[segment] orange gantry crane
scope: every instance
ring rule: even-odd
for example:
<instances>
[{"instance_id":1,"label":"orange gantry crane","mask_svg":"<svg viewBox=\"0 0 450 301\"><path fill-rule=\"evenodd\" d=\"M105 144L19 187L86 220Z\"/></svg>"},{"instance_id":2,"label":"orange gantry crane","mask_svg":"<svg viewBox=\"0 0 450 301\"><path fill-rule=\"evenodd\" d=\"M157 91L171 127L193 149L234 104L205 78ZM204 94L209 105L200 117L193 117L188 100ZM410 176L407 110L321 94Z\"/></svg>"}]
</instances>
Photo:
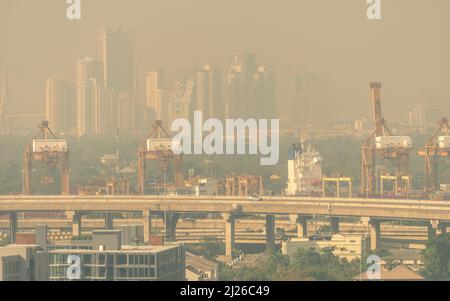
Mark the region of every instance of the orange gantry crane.
<instances>
[{"instance_id":1,"label":"orange gantry crane","mask_svg":"<svg viewBox=\"0 0 450 301\"><path fill-rule=\"evenodd\" d=\"M168 164L172 161L174 168L175 187L182 187L184 184L184 180L182 172L182 162L183 158L182 154L176 154L173 152L171 147L172 139L165 129L163 127L163 123L161 120L157 120L152 127L153 129L150 135L139 148L138 153L138 192L143 195L145 192L145 187L146 185L145 180L146 160L158 161L162 163L162 168L166 171Z\"/></svg>"},{"instance_id":2,"label":"orange gantry crane","mask_svg":"<svg viewBox=\"0 0 450 301\"><path fill-rule=\"evenodd\" d=\"M420 156L425 158L425 188L427 192L434 192L439 190L440 184L438 173L438 164L440 158L450 158L450 127L447 118L442 118L439 122L437 131L434 134L428 141L425 146L425 151L419 151L419 156Z\"/></svg>"},{"instance_id":3,"label":"orange gantry crane","mask_svg":"<svg viewBox=\"0 0 450 301\"><path fill-rule=\"evenodd\" d=\"M361 192L364 194L375 194L377 191L377 169L378 165L377 158L391 162L395 167L395 175L388 178L394 179L394 186L399 188L395 193L407 193L410 188L409 163L410 153L412 146L410 137L404 136L394 136L387 126L385 120L382 116L381 105L381 83L375 82L370 84L373 112L374 130L366 141L363 143L361 151L361 164L362 168L361 181ZM388 177L383 176L379 180L384 181Z\"/></svg>"},{"instance_id":4,"label":"orange gantry crane","mask_svg":"<svg viewBox=\"0 0 450 301\"><path fill-rule=\"evenodd\" d=\"M70 194L69 177L69 152L66 140L62 139L58 139L49 127L48 121L42 121L39 127L39 132L30 143L26 146L24 155L23 176L23 194L27 195L31 195L31 181L32 161L41 161L45 167L54 168L60 165L61 169L61 194L66 195ZM50 183L54 181L46 181Z\"/></svg>"}]
</instances>

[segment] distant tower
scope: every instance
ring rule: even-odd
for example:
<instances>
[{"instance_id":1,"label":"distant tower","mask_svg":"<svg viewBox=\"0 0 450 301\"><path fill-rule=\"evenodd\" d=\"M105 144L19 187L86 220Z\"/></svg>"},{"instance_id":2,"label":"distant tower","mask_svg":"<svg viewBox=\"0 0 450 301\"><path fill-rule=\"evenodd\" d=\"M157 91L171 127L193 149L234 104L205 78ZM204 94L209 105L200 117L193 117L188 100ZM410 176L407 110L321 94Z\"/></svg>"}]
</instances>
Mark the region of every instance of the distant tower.
<instances>
[{"instance_id":1,"label":"distant tower","mask_svg":"<svg viewBox=\"0 0 450 301\"><path fill-rule=\"evenodd\" d=\"M321 128L326 127L328 116L327 112L328 108L327 91L327 82L318 75L316 74L302 74L295 77L295 93L292 100L291 114L295 125L306 127L314 127Z\"/></svg>"},{"instance_id":2,"label":"distant tower","mask_svg":"<svg viewBox=\"0 0 450 301\"><path fill-rule=\"evenodd\" d=\"M163 120L163 105L162 101L163 92L162 90L164 86L163 73L159 70L155 70L147 73L146 80L146 105L148 109L148 117L149 121L153 122L156 120Z\"/></svg>"},{"instance_id":3,"label":"distant tower","mask_svg":"<svg viewBox=\"0 0 450 301\"><path fill-rule=\"evenodd\" d=\"M88 134L101 134L106 128L108 114L108 107L106 102L106 98L104 94L103 79L103 66L101 62L90 58L85 58L77 62L77 121L78 135L80 136Z\"/></svg>"},{"instance_id":4,"label":"distant tower","mask_svg":"<svg viewBox=\"0 0 450 301\"><path fill-rule=\"evenodd\" d=\"M105 87L117 93L126 92L132 95L136 86L136 64L134 46L134 34L132 30L114 27L103 27L100 32L99 40L100 44L100 57L103 64L104 72L104 83Z\"/></svg>"},{"instance_id":5,"label":"distant tower","mask_svg":"<svg viewBox=\"0 0 450 301\"><path fill-rule=\"evenodd\" d=\"M227 118L255 118L254 114L251 114L255 108L251 106L252 92L252 77L257 69L255 55L247 53L232 54L230 69L228 75L228 90L227 113Z\"/></svg>"},{"instance_id":6,"label":"distant tower","mask_svg":"<svg viewBox=\"0 0 450 301\"><path fill-rule=\"evenodd\" d=\"M100 30L99 41L100 60L103 64L103 84L110 106L108 128L112 128L118 130L132 130L136 128L137 120L143 117L137 115L137 110L139 106L139 100L137 90L137 81L136 77L137 71L137 65L135 56L134 33L131 29L115 27L104 27Z\"/></svg>"},{"instance_id":7,"label":"distant tower","mask_svg":"<svg viewBox=\"0 0 450 301\"><path fill-rule=\"evenodd\" d=\"M10 120L7 109L8 105L10 101L10 97L8 85L8 71L6 66L5 65L2 93L0 100L0 134L3 135L8 135L10 132Z\"/></svg>"},{"instance_id":8,"label":"distant tower","mask_svg":"<svg viewBox=\"0 0 450 301\"><path fill-rule=\"evenodd\" d=\"M219 71L215 68L209 65L205 65L202 71L196 72L196 110L203 112L203 116L204 120L212 118L216 118L223 121L225 114L225 105L222 98L222 93L221 76Z\"/></svg>"},{"instance_id":9,"label":"distant tower","mask_svg":"<svg viewBox=\"0 0 450 301\"><path fill-rule=\"evenodd\" d=\"M46 118L53 129L58 132L65 132L69 131L76 126L76 105L74 85L61 77L55 76L48 77L46 88Z\"/></svg>"},{"instance_id":10,"label":"distant tower","mask_svg":"<svg viewBox=\"0 0 450 301\"><path fill-rule=\"evenodd\" d=\"M230 69L228 75L228 89L227 112L227 118L274 118L276 114L275 75L263 66L256 64L256 58L254 54L242 53L244 54L235 54L232 56Z\"/></svg>"}]
</instances>

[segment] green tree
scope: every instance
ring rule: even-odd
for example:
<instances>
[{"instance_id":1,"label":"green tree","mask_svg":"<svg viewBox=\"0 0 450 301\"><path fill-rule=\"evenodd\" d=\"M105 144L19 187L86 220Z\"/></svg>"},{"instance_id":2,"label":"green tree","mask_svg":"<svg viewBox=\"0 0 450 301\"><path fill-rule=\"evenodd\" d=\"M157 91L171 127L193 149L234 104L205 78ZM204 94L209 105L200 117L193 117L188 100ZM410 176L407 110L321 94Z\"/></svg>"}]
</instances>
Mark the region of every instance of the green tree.
<instances>
[{"instance_id":1,"label":"green tree","mask_svg":"<svg viewBox=\"0 0 450 301\"><path fill-rule=\"evenodd\" d=\"M450 234L442 234L432 239L427 243L426 247L422 253L425 267L420 273L428 280L439 281L450 280Z\"/></svg>"}]
</instances>

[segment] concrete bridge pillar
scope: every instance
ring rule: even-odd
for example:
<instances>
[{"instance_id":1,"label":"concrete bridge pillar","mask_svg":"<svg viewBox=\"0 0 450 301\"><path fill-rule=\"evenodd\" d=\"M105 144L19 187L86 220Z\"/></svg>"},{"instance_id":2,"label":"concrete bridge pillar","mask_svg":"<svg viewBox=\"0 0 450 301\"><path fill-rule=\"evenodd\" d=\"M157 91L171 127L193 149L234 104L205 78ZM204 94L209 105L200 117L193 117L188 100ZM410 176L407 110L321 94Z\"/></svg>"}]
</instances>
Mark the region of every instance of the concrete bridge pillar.
<instances>
[{"instance_id":1,"label":"concrete bridge pillar","mask_svg":"<svg viewBox=\"0 0 450 301\"><path fill-rule=\"evenodd\" d=\"M268 250L273 251L275 248L275 215L266 215L266 250Z\"/></svg>"},{"instance_id":2,"label":"concrete bridge pillar","mask_svg":"<svg viewBox=\"0 0 450 301\"><path fill-rule=\"evenodd\" d=\"M428 225L428 238L429 240L435 238L437 234L437 229L440 228L441 223L440 225L439 221L435 220L432 220Z\"/></svg>"},{"instance_id":3,"label":"concrete bridge pillar","mask_svg":"<svg viewBox=\"0 0 450 301\"><path fill-rule=\"evenodd\" d=\"M446 223L439 223L438 227L439 233L440 234L445 234L447 232L447 228L448 224Z\"/></svg>"},{"instance_id":4,"label":"concrete bridge pillar","mask_svg":"<svg viewBox=\"0 0 450 301\"><path fill-rule=\"evenodd\" d=\"M338 217L330 217L330 232L331 234L335 234L339 233L339 226L340 218Z\"/></svg>"},{"instance_id":5,"label":"concrete bridge pillar","mask_svg":"<svg viewBox=\"0 0 450 301\"><path fill-rule=\"evenodd\" d=\"M144 243L147 244L149 243L150 237L152 231L151 226L151 211L149 210L145 210L142 212L143 218L143 229Z\"/></svg>"},{"instance_id":6,"label":"concrete bridge pillar","mask_svg":"<svg viewBox=\"0 0 450 301\"><path fill-rule=\"evenodd\" d=\"M225 255L231 257L232 257L235 243L235 216L231 213L223 213L222 216L225 223L225 236L226 250Z\"/></svg>"},{"instance_id":7,"label":"concrete bridge pillar","mask_svg":"<svg viewBox=\"0 0 450 301\"><path fill-rule=\"evenodd\" d=\"M113 222L114 220L113 213L106 213L105 216L105 230L113 230Z\"/></svg>"},{"instance_id":8,"label":"concrete bridge pillar","mask_svg":"<svg viewBox=\"0 0 450 301\"><path fill-rule=\"evenodd\" d=\"M82 214L78 212L72 211L67 211L66 214L67 218L71 219L72 221L72 235L73 237L80 236L81 234L82 224L81 222Z\"/></svg>"},{"instance_id":9,"label":"concrete bridge pillar","mask_svg":"<svg viewBox=\"0 0 450 301\"><path fill-rule=\"evenodd\" d=\"M370 246L372 251L379 249L381 246L381 226L380 228L381 220L371 219L368 222L369 229L370 235Z\"/></svg>"},{"instance_id":10,"label":"concrete bridge pillar","mask_svg":"<svg viewBox=\"0 0 450 301\"><path fill-rule=\"evenodd\" d=\"M290 218L291 222L296 223L297 229L297 238L303 238L308 236L308 230L307 226L308 224L308 220L312 218L308 216L298 215L290 215Z\"/></svg>"},{"instance_id":11,"label":"concrete bridge pillar","mask_svg":"<svg viewBox=\"0 0 450 301\"><path fill-rule=\"evenodd\" d=\"M17 212L11 212L9 213L10 223L10 244L14 244L16 243L17 227Z\"/></svg>"},{"instance_id":12,"label":"concrete bridge pillar","mask_svg":"<svg viewBox=\"0 0 450 301\"><path fill-rule=\"evenodd\" d=\"M179 213L170 213L172 214L167 213L165 219L165 231L166 229L165 237L166 241L175 241L176 239L176 228L179 218Z\"/></svg>"}]
</instances>

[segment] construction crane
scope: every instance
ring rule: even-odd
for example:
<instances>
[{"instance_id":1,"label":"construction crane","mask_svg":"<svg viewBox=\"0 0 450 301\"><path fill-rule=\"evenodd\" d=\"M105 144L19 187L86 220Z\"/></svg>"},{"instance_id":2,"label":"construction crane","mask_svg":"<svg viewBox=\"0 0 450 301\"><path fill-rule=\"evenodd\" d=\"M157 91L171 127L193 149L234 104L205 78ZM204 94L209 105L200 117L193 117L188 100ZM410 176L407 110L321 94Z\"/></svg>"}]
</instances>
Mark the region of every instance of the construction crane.
<instances>
[{"instance_id":1,"label":"construction crane","mask_svg":"<svg viewBox=\"0 0 450 301\"><path fill-rule=\"evenodd\" d=\"M48 121L42 121L39 127L39 131L32 141L26 146L24 155L23 184L23 194L27 195L31 195L31 179L32 161L41 161L45 167L55 168L59 164L61 167L61 194L66 195L70 194L69 179L69 152L66 140L62 139L58 139L49 127ZM46 181L50 183L54 181Z\"/></svg>"},{"instance_id":2,"label":"construction crane","mask_svg":"<svg viewBox=\"0 0 450 301\"><path fill-rule=\"evenodd\" d=\"M181 187L184 185L184 181L182 171L182 161L183 159L182 154L175 154L172 150L172 142L173 140L163 127L163 122L157 119L152 127L153 129L150 135L139 148L138 153L138 192L143 195L145 192L145 180L146 160L159 161L162 165L162 169L166 170L169 163L172 162L174 167L174 171L175 187Z\"/></svg>"},{"instance_id":3,"label":"construction crane","mask_svg":"<svg viewBox=\"0 0 450 301\"><path fill-rule=\"evenodd\" d=\"M374 130L366 141L363 143L361 151L362 158L361 159L362 172L361 177L361 189L362 193L367 195L376 193L377 181L376 177L377 169L377 157L386 161L389 161L396 167L395 176L389 178L385 176L380 178L381 181L394 179L394 186L399 188L396 192L407 193L410 188L409 163L410 153L412 146L411 138L407 136L394 136L386 124L386 122L382 115L381 104L381 83L374 82L370 84L373 113Z\"/></svg>"},{"instance_id":4,"label":"construction crane","mask_svg":"<svg viewBox=\"0 0 450 301\"><path fill-rule=\"evenodd\" d=\"M450 127L447 118L442 118L439 122L437 131L433 135L428 141L425 146L425 150L419 151L419 156L424 157L425 159L425 188L427 192L434 192L439 190L440 183L438 173L438 164L439 158L450 158Z\"/></svg>"}]
</instances>

